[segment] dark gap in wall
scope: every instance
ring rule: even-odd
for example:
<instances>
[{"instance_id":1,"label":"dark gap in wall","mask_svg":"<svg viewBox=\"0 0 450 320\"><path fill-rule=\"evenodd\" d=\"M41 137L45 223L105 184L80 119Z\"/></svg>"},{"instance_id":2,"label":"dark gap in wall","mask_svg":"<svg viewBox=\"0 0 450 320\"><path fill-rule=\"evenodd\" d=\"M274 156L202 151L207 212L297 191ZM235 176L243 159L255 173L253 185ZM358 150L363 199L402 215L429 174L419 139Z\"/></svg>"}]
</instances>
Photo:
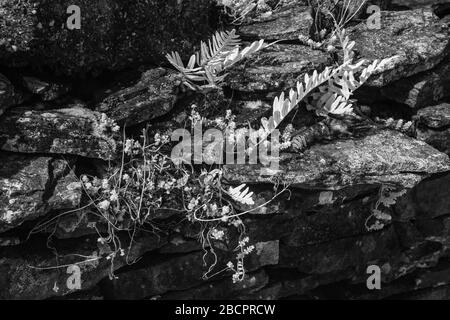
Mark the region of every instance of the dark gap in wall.
<instances>
[{"instance_id":1,"label":"dark gap in wall","mask_svg":"<svg viewBox=\"0 0 450 320\"><path fill-rule=\"evenodd\" d=\"M446 17L445 16L450 14L450 3L442 3L444 4L435 5L433 6L434 10L434 13L440 18Z\"/></svg>"}]
</instances>

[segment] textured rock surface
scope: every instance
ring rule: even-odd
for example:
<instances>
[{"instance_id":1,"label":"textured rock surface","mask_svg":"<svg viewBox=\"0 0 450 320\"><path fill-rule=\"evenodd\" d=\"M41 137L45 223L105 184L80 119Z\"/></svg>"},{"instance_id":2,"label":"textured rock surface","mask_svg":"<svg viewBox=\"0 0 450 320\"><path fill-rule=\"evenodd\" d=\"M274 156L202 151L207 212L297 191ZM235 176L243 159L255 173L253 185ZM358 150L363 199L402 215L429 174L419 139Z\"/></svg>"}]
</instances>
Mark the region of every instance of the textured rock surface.
<instances>
[{"instance_id":1,"label":"textured rock surface","mask_svg":"<svg viewBox=\"0 0 450 320\"><path fill-rule=\"evenodd\" d=\"M162 295L158 298L168 300L189 300L193 299L202 300L206 300L223 299L223 297L231 298L234 297L244 297L253 293L263 288L269 282L269 278L266 272L263 270L255 273L251 273L240 283L234 284L228 279L216 281L207 285L205 284L188 290L171 292Z\"/></svg>"},{"instance_id":2,"label":"textured rock surface","mask_svg":"<svg viewBox=\"0 0 450 320\"><path fill-rule=\"evenodd\" d=\"M250 22L246 23L239 27L238 32L243 38L261 39L270 40L297 40L299 35L305 36L309 36L311 28L314 22L312 17L310 8L303 6L293 5L295 6L284 7L279 10L273 12L270 15L251 20Z\"/></svg>"},{"instance_id":3,"label":"textured rock surface","mask_svg":"<svg viewBox=\"0 0 450 320\"><path fill-rule=\"evenodd\" d=\"M66 161L54 159L47 157L37 157L0 153L0 160L2 164L0 168L0 232L16 227L28 220L33 220L53 210L75 209L80 204L81 198L81 185Z\"/></svg>"},{"instance_id":4,"label":"textured rock surface","mask_svg":"<svg viewBox=\"0 0 450 320\"><path fill-rule=\"evenodd\" d=\"M232 70L226 80L231 89L242 92L270 92L274 95L295 85L297 81L307 73L311 73L316 69L320 70L326 67L330 62L329 56L321 51L311 49L311 47L295 45L274 45L264 50L252 57L244 61Z\"/></svg>"},{"instance_id":5,"label":"textured rock surface","mask_svg":"<svg viewBox=\"0 0 450 320\"><path fill-rule=\"evenodd\" d=\"M118 90L108 94L101 103L97 104L96 110L103 113L120 124L133 125L156 118L165 114L173 108L179 92L179 87L181 83L177 75L162 68L146 71L139 81L130 86Z\"/></svg>"},{"instance_id":6,"label":"textured rock surface","mask_svg":"<svg viewBox=\"0 0 450 320\"><path fill-rule=\"evenodd\" d=\"M362 23L354 27L349 27L349 33L352 40L356 41L358 54L362 57L371 60L387 58L394 58L382 73L374 76L368 82L369 86L384 86L383 93L385 97L416 107L425 107L430 100L436 102L445 96L448 90L447 69L448 62L443 61L449 51L450 28L440 21L431 10L422 9L393 12L383 12L382 19L382 28L378 30L369 30L366 24ZM268 96L273 97L273 93L293 87L300 78L306 73L312 73L315 69L320 70L330 63L329 56L321 51L298 45L275 45L248 59L232 70L227 79L227 83L231 89L241 92L268 92ZM433 71L422 73L435 67Z\"/></svg>"},{"instance_id":7,"label":"textured rock surface","mask_svg":"<svg viewBox=\"0 0 450 320\"><path fill-rule=\"evenodd\" d=\"M425 107L437 102L446 97L450 96L450 59L446 58L443 62L433 69L407 78L396 81L381 89L383 95L387 98L407 105L413 108L418 108Z\"/></svg>"},{"instance_id":8,"label":"textured rock surface","mask_svg":"<svg viewBox=\"0 0 450 320\"><path fill-rule=\"evenodd\" d=\"M391 0L391 4L394 6L398 6L412 8L418 8L426 6L437 5L442 4L446 4L450 3L450 1L448 0Z\"/></svg>"},{"instance_id":9,"label":"textured rock surface","mask_svg":"<svg viewBox=\"0 0 450 320\"><path fill-rule=\"evenodd\" d=\"M450 134L450 130L445 130L439 131L427 129L420 129L418 132L418 139L424 141L428 144L433 146L437 149L445 153L450 154L450 146L449 142Z\"/></svg>"},{"instance_id":10,"label":"textured rock surface","mask_svg":"<svg viewBox=\"0 0 450 320\"><path fill-rule=\"evenodd\" d=\"M395 57L381 74L372 77L368 84L376 86L383 86L398 79L406 77L431 69L443 60L448 52L448 48L450 39L448 26L442 23L433 13L431 9L418 9L405 11L383 11L381 15L381 29L370 30L365 22L348 28L350 38L356 42L356 49L362 57L371 60Z\"/></svg>"},{"instance_id":11,"label":"textured rock surface","mask_svg":"<svg viewBox=\"0 0 450 320\"><path fill-rule=\"evenodd\" d=\"M113 0L115 1L85 0L76 2L81 10L81 30L68 30L66 22L70 15L66 13L67 8L74 3L68 0L54 1L37 0L0 1L0 25L4 26L0 29L0 62L7 66L30 65L34 67L45 66L63 74L86 73L93 70L100 71L106 69L114 70L144 61L161 61L165 53L175 50L189 54L195 44L213 31L209 27L212 2L208 0L182 1L173 0L131 1Z\"/></svg>"},{"instance_id":12,"label":"textured rock surface","mask_svg":"<svg viewBox=\"0 0 450 320\"><path fill-rule=\"evenodd\" d=\"M79 155L93 158L108 159L113 158L116 148L116 143L113 137L111 125L106 117L97 112L93 112L88 109L78 107L73 108L45 111L33 111L21 109L13 110L7 113L0 120L0 147L2 150L28 153L46 153Z\"/></svg>"},{"instance_id":13,"label":"textured rock surface","mask_svg":"<svg viewBox=\"0 0 450 320\"><path fill-rule=\"evenodd\" d=\"M232 110L238 126L259 123L272 107L270 98L293 86L300 77L334 63L331 54L299 44L296 36L309 33L312 22L303 0L288 1L274 10L277 1L267 1L274 12L254 11L239 29L250 41L260 37L285 40L248 58L231 70L223 90L194 95L187 93L174 72L154 66L144 74L137 63L147 60L159 60L167 50L191 51L193 43L210 36L208 16L212 1L82 1L82 30L68 31L65 27L67 1L0 1L0 70L7 77L0 76L0 255L0 299L321 299L448 298L450 290L450 159L445 153L450 153L450 107L440 99L448 95L448 18L438 19L431 10L443 18L447 6L383 13L381 30L365 30L365 10L348 26L358 46L357 56L370 59L397 56L392 64L366 88L378 92L369 96L366 109L374 116L410 119L417 112L417 140L396 131L375 129L373 125L353 123L348 134L313 142L302 154L282 154L280 170L270 177L258 166L225 166L225 183L250 183L257 209L242 216L249 244L256 247L244 260L246 276L243 282L233 283L230 271L207 279L203 278L215 256L198 242L203 226L186 219L186 214L172 208L153 211L149 224L137 225L136 233L113 229L107 222L114 218L125 226L121 215L109 216L106 211L86 207L90 200L78 181L81 175L108 177L109 159L113 160L120 129L126 128L127 137L137 137L147 125L151 137L157 129L185 128L193 102L202 116L212 119ZM220 228L224 237L213 241L218 260L210 275L226 267L229 261L236 265L238 228ZM311 126L320 119L301 105L292 121L295 129ZM382 290L366 290L368 265L378 265L382 272ZM430 4L425 0L393 0L410 6ZM77 266L80 270L81 288L74 288L72 280ZM92 71L125 69L92 78ZM85 77L58 77L58 73L86 73ZM18 106L24 98L20 90L30 95L29 104ZM390 0L371 1L387 9ZM288 191L276 194L287 183L292 183ZM253 208L236 204L238 212ZM35 68L13 69L25 63ZM112 252L120 241L122 251ZM111 200L115 193L102 193ZM118 278L110 280L112 270ZM351 2L356 7L361 0Z\"/></svg>"},{"instance_id":14,"label":"textured rock surface","mask_svg":"<svg viewBox=\"0 0 450 320\"><path fill-rule=\"evenodd\" d=\"M271 182L275 179L288 183L311 187L339 188L343 186L360 183L383 182L399 183L405 186L413 186L423 178L425 173L435 173L450 170L450 161L447 155L441 153L424 143L410 138L400 133L388 130L379 132L360 139L343 140L323 145L316 145L307 150L303 155L290 156L280 162L279 176L266 176L259 166L245 165L225 165L225 177L231 181L245 183Z\"/></svg>"},{"instance_id":15,"label":"textured rock surface","mask_svg":"<svg viewBox=\"0 0 450 320\"><path fill-rule=\"evenodd\" d=\"M450 194L445 186L448 186L450 182L450 175L446 175L440 176L425 180L415 188L408 193L406 197L402 198L396 205L396 214L395 219L404 221L413 218L423 220L436 218L442 216L447 216L450 212Z\"/></svg>"},{"instance_id":16,"label":"textured rock surface","mask_svg":"<svg viewBox=\"0 0 450 320\"><path fill-rule=\"evenodd\" d=\"M115 281L113 292L115 298L124 299L134 299L153 296L170 291L187 289L202 284L203 268L203 258L204 252L200 251L186 255L182 257L162 262L147 268L126 273L121 276ZM255 245L257 252L249 258L248 265L248 270L251 271L264 266L278 264L279 246L278 241L273 242L260 243ZM137 289L135 283L140 283Z\"/></svg>"},{"instance_id":17,"label":"textured rock surface","mask_svg":"<svg viewBox=\"0 0 450 320\"><path fill-rule=\"evenodd\" d=\"M109 247L103 246L97 242L97 237L66 244L65 248L57 250L60 255L58 262L54 253L45 248L31 250L25 246L0 248L0 282L1 286L0 299L44 299L66 295L77 291L67 285L69 277L74 273L67 268L76 263L80 269L81 281L81 289L83 290L91 288L108 275L111 270L111 262L105 258L111 252ZM164 244L164 239L149 235L144 238L138 239L126 254L129 262L136 259L146 252L153 250ZM118 257L115 261L113 270L124 266L128 263L124 257ZM80 263L84 259L72 256L75 252L86 256L88 261Z\"/></svg>"},{"instance_id":18,"label":"textured rock surface","mask_svg":"<svg viewBox=\"0 0 450 320\"><path fill-rule=\"evenodd\" d=\"M420 119L420 123L430 128L437 129L444 128L450 125L450 103L443 103L438 105L425 108L418 111L417 115Z\"/></svg>"},{"instance_id":19,"label":"textured rock surface","mask_svg":"<svg viewBox=\"0 0 450 320\"><path fill-rule=\"evenodd\" d=\"M445 103L435 106L428 107L418 111L418 115L421 123L417 131L417 135L418 139L422 140L439 150L448 154L450 154L450 104Z\"/></svg>"},{"instance_id":20,"label":"textured rock surface","mask_svg":"<svg viewBox=\"0 0 450 320\"><path fill-rule=\"evenodd\" d=\"M371 214L371 210L378 199L378 185L359 185L335 191L319 191L313 192L296 188L273 201L270 206L266 206L267 212L265 212L266 219L262 219L257 215L250 217L246 220L251 238L257 241L268 241L282 238L284 244L294 247L312 245L335 241L343 238L357 236L366 232L365 222ZM329 195L328 201L322 201ZM271 223L266 223L269 216ZM342 202L343 198L348 201Z\"/></svg>"}]
</instances>

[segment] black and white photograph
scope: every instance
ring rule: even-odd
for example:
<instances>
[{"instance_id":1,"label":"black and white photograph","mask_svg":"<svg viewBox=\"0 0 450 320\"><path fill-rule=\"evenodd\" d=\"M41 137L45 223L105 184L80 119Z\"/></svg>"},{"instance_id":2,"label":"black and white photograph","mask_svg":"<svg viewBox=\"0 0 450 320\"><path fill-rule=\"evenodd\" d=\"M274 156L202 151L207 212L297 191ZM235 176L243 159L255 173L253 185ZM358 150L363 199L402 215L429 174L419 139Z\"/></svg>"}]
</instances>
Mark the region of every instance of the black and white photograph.
<instances>
[{"instance_id":1,"label":"black and white photograph","mask_svg":"<svg viewBox=\"0 0 450 320\"><path fill-rule=\"evenodd\" d=\"M159 319L208 319L239 315L241 319L274 319L275 315L294 314L304 303L334 301L450 300L450 0L0 0L0 301L37 300L55 305L69 301L139 301L156 315L156 308L163 306Z\"/></svg>"}]
</instances>

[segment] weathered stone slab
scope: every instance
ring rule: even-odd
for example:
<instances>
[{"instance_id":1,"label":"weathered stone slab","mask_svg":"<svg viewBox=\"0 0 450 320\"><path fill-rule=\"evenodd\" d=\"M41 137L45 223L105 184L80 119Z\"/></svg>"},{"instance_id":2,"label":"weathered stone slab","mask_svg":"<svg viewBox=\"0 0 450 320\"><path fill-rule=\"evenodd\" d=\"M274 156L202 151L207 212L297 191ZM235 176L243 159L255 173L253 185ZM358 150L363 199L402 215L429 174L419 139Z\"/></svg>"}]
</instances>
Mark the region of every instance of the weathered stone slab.
<instances>
[{"instance_id":1,"label":"weathered stone slab","mask_svg":"<svg viewBox=\"0 0 450 320\"><path fill-rule=\"evenodd\" d=\"M450 214L450 194L449 190L450 182L450 175L448 173L444 175L427 179L408 192L408 194L397 202L395 209L396 214L395 218L399 220L416 219L432 219Z\"/></svg>"},{"instance_id":2,"label":"weathered stone slab","mask_svg":"<svg viewBox=\"0 0 450 320\"><path fill-rule=\"evenodd\" d=\"M75 108L44 111L38 111L22 109L14 109L5 114L0 120L0 150L30 153L68 154L108 160L114 157L116 149L115 132L119 129L105 115L80 107Z\"/></svg>"},{"instance_id":3,"label":"weathered stone slab","mask_svg":"<svg viewBox=\"0 0 450 320\"><path fill-rule=\"evenodd\" d=\"M405 7L412 8L419 8L428 6L446 4L450 4L450 0L391 0L392 7L393 6Z\"/></svg>"},{"instance_id":4,"label":"weathered stone slab","mask_svg":"<svg viewBox=\"0 0 450 320\"><path fill-rule=\"evenodd\" d=\"M381 29L370 29L365 22L348 28L348 32L350 39L356 42L355 48L361 57L371 60L394 57L391 63L385 67L384 71L371 77L367 84L374 86L384 86L396 80L403 78L431 69L441 62L449 52L450 39L448 26L440 22L439 18L435 16L431 9L418 9L403 11L381 11Z\"/></svg>"},{"instance_id":5,"label":"weathered stone slab","mask_svg":"<svg viewBox=\"0 0 450 320\"><path fill-rule=\"evenodd\" d=\"M311 13L311 9L307 6L291 5L272 12L272 14L250 20L239 27L238 32L243 38L274 40L297 40L300 35L309 37L310 31L314 21Z\"/></svg>"},{"instance_id":6,"label":"weathered stone slab","mask_svg":"<svg viewBox=\"0 0 450 320\"><path fill-rule=\"evenodd\" d=\"M381 89L382 94L387 98L397 102L406 104L412 108L420 108L428 106L438 102L444 98L450 96L450 59L446 58L443 62L433 69L407 78L396 81Z\"/></svg>"},{"instance_id":7,"label":"weathered stone slab","mask_svg":"<svg viewBox=\"0 0 450 320\"><path fill-rule=\"evenodd\" d=\"M395 232L391 226L381 232L368 234L356 237L347 238L331 242L311 246L301 247L280 246L280 267L294 268L302 272L310 274L325 274L333 272L345 271L350 268L356 277L358 272L363 275L369 262L380 261L398 256L401 251L401 247Z\"/></svg>"},{"instance_id":8,"label":"weathered stone slab","mask_svg":"<svg viewBox=\"0 0 450 320\"><path fill-rule=\"evenodd\" d=\"M308 149L301 155L287 154L281 158L278 174L272 176L264 175L261 165L225 165L224 170L225 178L236 183L255 183L279 181L285 183L308 187L321 188L339 188L360 183L395 183L411 188L428 175L439 172L450 170L450 161L448 156L440 152L421 141L410 138L396 131L384 130L359 139L355 138L333 142L329 144L315 145Z\"/></svg>"},{"instance_id":9,"label":"weathered stone slab","mask_svg":"<svg viewBox=\"0 0 450 320\"><path fill-rule=\"evenodd\" d=\"M432 146L443 153L450 154L450 129L439 131L428 129L419 129L417 133L417 138L423 141Z\"/></svg>"},{"instance_id":10,"label":"weathered stone slab","mask_svg":"<svg viewBox=\"0 0 450 320\"><path fill-rule=\"evenodd\" d=\"M247 274L242 282L234 283L228 279L207 283L198 287L183 291L177 291L168 293L161 296L156 297L163 300L204 300L227 299L238 299L255 291L265 286L268 282L269 278L265 271L262 270L254 273Z\"/></svg>"},{"instance_id":11,"label":"weathered stone slab","mask_svg":"<svg viewBox=\"0 0 450 320\"><path fill-rule=\"evenodd\" d=\"M205 271L203 260L204 253L200 251L174 258L148 266L146 268L123 273L114 283L114 297L121 299L140 299L162 294L175 290L184 290L201 285L204 281L202 278ZM256 243L254 254L249 255L246 261L246 266L248 271L252 271L264 266L277 264L279 256L279 244L277 240L272 242L260 243ZM140 286L135 286L138 281Z\"/></svg>"},{"instance_id":12,"label":"weathered stone slab","mask_svg":"<svg viewBox=\"0 0 450 320\"><path fill-rule=\"evenodd\" d=\"M0 233L7 230L21 225L24 221L33 220L53 210L75 209L80 205L81 197L81 186L77 178L66 161L54 159L46 157L38 157L0 153L0 162L3 164L0 168Z\"/></svg>"},{"instance_id":13,"label":"weathered stone slab","mask_svg":"<svg viewBox=\"0 0 450 320\"><path fill-rule=\"evenodd\" d=\"M163 115L170 111L174 106L176 102L181 82L176 73L160 68L146 71L142 76L141 79L132 85L114 90L108 90L113 92L106 95L102 102L97 105L96 110L103 113L120 124L133 125L150 120Z\"/></svg>"},{"instance_id":14,"label":"weathered stone slab","mask_svg":"<svg viewBox=\"0 0 450 320\"><path fill-rule=\"evenodd\" d=\"M439 105L428 107L418 111L419 121L420 124L417 130L417 138L425 142L439 150L450 155L450 104L444 103Z\"/></svg>"},{"instance_id":15,"label":"weathered stone slab","mask_svg":"<svg viewBox=\"0 0 450 320\"><path fill-rule=\"evenodd\" d=\"M265 219L260 219L256 216L245 220L250 238L254 241L267 241L277 239L283 239L283 243L290 246L305 246L334 241L347 237L351 237L367 233L366 222L379 198L377 186L367 186L367 189L362 186L356 186L334 192L330 191L318 191L312 194L310 190L302 192L294 188L278 199L274 199L272 206L278 205L278 211L270 215L270 223ZM353 190L359 199L352 200L350 195Z\"/></svg>"},{"instance_id":16,"label":"weathered stone slab","mask_svg":"<svg viewBox=\"0 0 450 320\"><path fill-rule=\"evenodd\" d=\"M111 252L109 246L100 244L97 240L99 236L90 238L65 242L63 248L57 248L59 256L57 260L54 252L42 246L38 246L36 242L32 245L16 248L0 248L0 299L10 300L15 299L31 299L36 300L54 297L62 297L80 290L88 290L94 287L98 282L107 277L112 270L116 270L135 260L145 253L156 249L165 243L165 239L152 234L142 237L136 238L129 250L129 240L126 236L121 238L125 256L117 256L112 266L111 260L106 258ZM72 282L70 277L74 275L74 269L69 267L75 265L79 267L81 279L81 289L71 287L66 284ZM78 255L88 257L84 259Z\"/></svg>"},{"instance_id":17,"label":"weathered stone slab","mask_svg":"<svg viewBox=\"0 0 450 320\"><path fill-rule=\"evenodd\" d=\"M434 129L438 129L450 126L450 103L443 103L441 104L424 108L418 111L417 114L420 120L420 123L430 128Z\"/></svg>"},{"instance_id":18,"label":"weathered stone slab","mask_svg":"<svg viewBox=\"0 0 450 320\"><path fill-rule=\"evenodd\" d=\"M269 93L268 96L274 96L278 94L282 91L295 86L297 81L303 78L305 74L309 74L316 70L320 70L331 64L330 56L320 50L314 50L307 46L299 45L292 45L276 44L258 53L254 56L247 59L231 70L226 80L226 84L232 89L238 91L248 93L262 92L263 93Z\"/></svg>"}]
</instances>

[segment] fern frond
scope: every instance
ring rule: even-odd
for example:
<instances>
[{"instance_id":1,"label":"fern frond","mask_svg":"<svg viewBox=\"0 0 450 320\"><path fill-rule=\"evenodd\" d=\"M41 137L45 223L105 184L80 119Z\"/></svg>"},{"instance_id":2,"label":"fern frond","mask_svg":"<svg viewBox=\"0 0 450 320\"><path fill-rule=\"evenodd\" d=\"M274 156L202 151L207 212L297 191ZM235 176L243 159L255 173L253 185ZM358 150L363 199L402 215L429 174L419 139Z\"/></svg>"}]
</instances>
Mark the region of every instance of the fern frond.
<instances>
[{"instance_id":1,"label":"fern frond","mask_svg":"<svg viewBox=\"0 0 450 320\"><path fill-rule=\"evenodd\" d=\"M270 119L264 118L261 119L261 123L267 135L271 134L288 115L297 105L301 101L316 88L333 77L333 76L336 71L327 67L320 73L314 72L311 78L307 73L304 77L304 82L297 82L296 90L292 88L289 93L289 97L285 98L284 91L279 97L275 97L273 104L273 114Z\"/></svg>"},{"instance_id":2,"label":"fern frond","mask_svg":"<svg viewBox=\"0 0 450 320\"><path fill-rule=\"evenodd\" d=\"M313 101L310 106L320 115L337 114L341 115L351 113L353 109L350 99L354 91L360 87L376 72L381 71L386 64L390 62L391 58L380 61L376 60L364 68L366 61L361 60L354 64L353 63L355 41L350 41L344 29L337 31L344 53L344 61L342 65L336 68L332 69L328 67L320 73L315 72L310 76L306 74L303 82L297 82L296 90L291 89L286 99L284 93L274 99L273 104L273 114L270 119L262 118L261 123L265 133L263 140L269 136L298 104L300 102L317 88L319 92L311 94ZM354 75L360 74L358 79Z\"/></svg>"},{"instance_id":3,"label":"fern frond","mask_svg":"<svg viewBox=\"0 0 450 320\"><path fill-rule=\"evenodd\" d=\"M236 33L235 28L231 31L227 32L228 31L216 32L208 42L208 45L202 41L200 53L196 53L196 61L198 65L202 67L208 65L212 66L217 64L221 64L224 60L235 48L240 46L241 42L239 37Z\"/></svg>"},{"instance_id":4,"label":"fern frond","mask_svg":"<svg viewBox=\"0 0 450 320\"><path fill-rule=\"evenodd\" d=\"M342 115L351 113L353 110L352 104L347 101L344 97L340 96L335 96L335 98L333 101L329 101L324 107L324 111L327 113L332 114Z\"/></svg>"},{"instance_id":5,"label":"fern frond","mask_svg":"<svg viewBox=\"0 0 450 320\"><path fill-rule=\"evenodd\" d=\"M189 62L187 67L185 67L178 52L172 52L171 54L167 54L166 57L169 62L181 73L188 79L192 81L201 81L204 77L205 71L200 67L195 67L195 55L191 56L191 58ZM192 64L192 61L194 61L194 64Z\"/></svg>"},{"instance_id":6,"label":"fern frond","mask_svg":"<svg viewBox=\"0 0 450 320\"><path fill-rule=\"evenodd\" d=\"M240 49L241 42L239 37L236 33L235 28L231 31L216 32L208 42L209 43L202 42L200 51L191 56L186 67L177 51L166 55L167 60L184 76L186 85L193 90L197 90L206 87L215 87L223 81L227 75L222 73L238 62L262 49L267 47L263 40L253 42L253 43L241 50ZM196 83L208 83L208 85L196 85Z\"/></svg>"},{"instance_id":7,"label":"fern frond","mask_svg":"<svg viewBox=\"0 0 450 320\"><path fill-rule=\"evenodd\" d=\"M354 92L359 88L375 73L383 70L384 66L389 63L392 58L380 60L375 60L365 68L362 67L366 61L362 60L353 65L350 63L344 64L340 72L335 73L333 77L324 85L319 88L319 92L313 94L312 108L320 115L333 114L344 114L352 112L352 106L349 101ZM355 73L360 73L359 77L355 77Z\"/></svg>"},{"instance_id":8,"label":"fern frond","mask_svg":"<svg viewBox=\"0 0 450 320\"><path fill-rule=\"evenodd\" d=\"M235 188L230 187L228 192L232 199L242 204L249 205L254 205L254 202L252 198L253 194L253 192L249 192L249 188L245 186L247 184L243 184Z\"/></svg>"},{"instance_id":9,"label":"fern frond","mask_svg":"<svg viewBox=\"0 0 450 320\"><path fill-rule=\"evenodd\" d=\"M239 50L234 53L227 56L225 60L224 61L224 69L229 68L238 62L251 55L263 49L268 47L269 45L266 44L263 39L262 40L256 41L251 44L240 51Z\"/></svg>"}]
</instances>

